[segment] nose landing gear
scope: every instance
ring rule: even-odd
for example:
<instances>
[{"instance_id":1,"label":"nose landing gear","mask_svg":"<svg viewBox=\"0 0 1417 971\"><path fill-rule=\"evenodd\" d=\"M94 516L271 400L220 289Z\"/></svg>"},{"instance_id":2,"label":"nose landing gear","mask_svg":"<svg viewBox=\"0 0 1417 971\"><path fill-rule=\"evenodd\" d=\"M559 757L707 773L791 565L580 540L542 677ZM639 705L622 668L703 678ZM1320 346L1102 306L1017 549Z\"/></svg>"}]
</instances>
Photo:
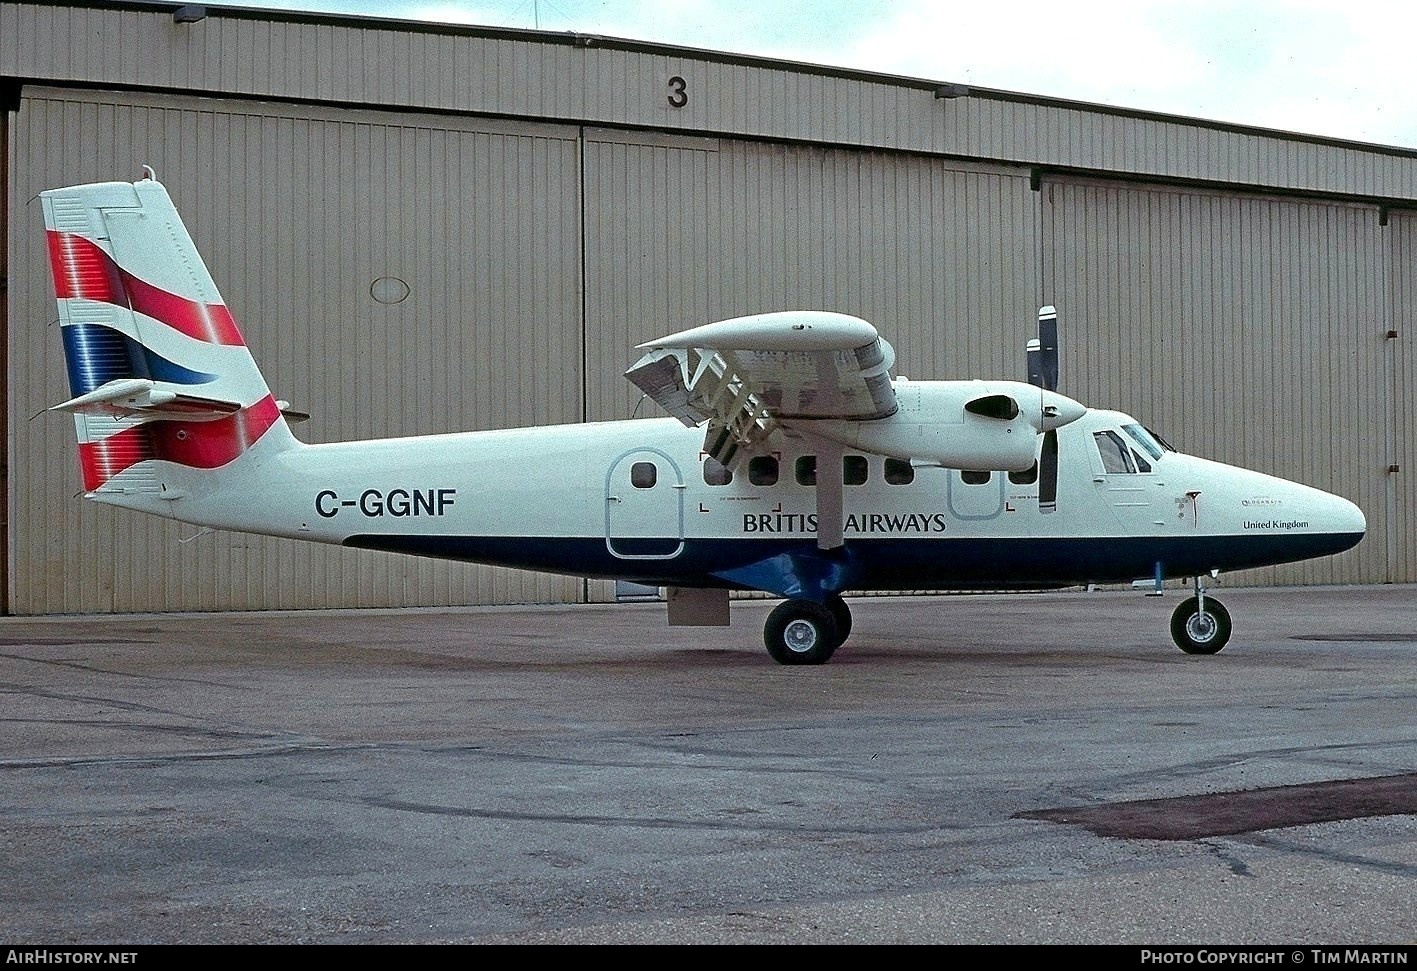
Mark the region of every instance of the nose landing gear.
<instances>
[{"instance_id":1,"label":"nose landing gear","mask_svg":"<svg viewBox=\"0 0 1417 971\"><path fill-rule=\"evenodd\" d=\"M1187 654L1206 655L1218 653L1227 643L1231 633L1231 620L1227 609L1215 598L1206 596L1198 576L1195 581L1196 595L1180 603L1172 615L1170 626L1173 640Z\"/></svg>"}]
</instances>

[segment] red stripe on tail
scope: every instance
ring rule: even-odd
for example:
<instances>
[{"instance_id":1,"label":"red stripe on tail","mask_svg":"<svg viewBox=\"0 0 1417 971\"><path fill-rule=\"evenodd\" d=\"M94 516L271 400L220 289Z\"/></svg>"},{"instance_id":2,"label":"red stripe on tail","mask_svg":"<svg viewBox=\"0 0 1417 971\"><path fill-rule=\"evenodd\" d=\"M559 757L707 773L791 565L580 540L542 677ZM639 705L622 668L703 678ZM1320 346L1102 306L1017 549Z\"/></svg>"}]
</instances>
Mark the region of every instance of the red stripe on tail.
<instances>
[{"instance_id":1,"label":"red stripe on tail","mask_svg":"<svg viewBox=\"0 0 1417 971\"><path fill-rule=\"evenodd\" d=\"M230 463L252 447L282 415L272 396L262 400L227 417L209 421L158 420L146 422L105 438L79 444L79 453L85 491L94 491L114 476L137 463L150 459L160 459L194 468L213 469Z\"/></svg>"},{"instance_id":2,"label":"red stripe on tail","mask_svg":"<svg viewBox=\"0 0 1417 971\"><path fill-rule=\"evenodd\" d=\"M152 443L148 435L146 426L139 425L105 438L79 444L79 457L85 491L94 491L117 474L138 463L155 457Z\"/></svg>"},{"instance_id":3,"label":"red stripe on tail","mask_svg":"<svg viewBox=\"0 0 1417 971\"><path fill-rule=\"evenodd\" d=\"M132 309L169 325L189 336L214 344L244 346L244 340L227 308L221 304L207 304L187 299L147 283L120 269L127 291Z\"/></svg>"},{"instance_id":4,"label":"red stripe on tail","mask_svg":"<svg viewBox=\"0 0 1417 971\"><path fill-rule=\"evenodd\" d=\"M51 269L57 298L78 297L112 304L127 305L121 272L106 252L85 237L48 230L47 237Z\"/></svg>"},{"instance_id":5,"label":"red stripe on tail","mask_svg":"<svg viewBox=\"0 0 1417 971\"><path fill-rule=\"evenodd\" d=\"M108 254L86 237L51 230L47 232L51 267L57 298L78 297L127 307L170 326L188 336L212 344L244 346L245 342L228 309L223 304L208 304L183 297L146 282L119 267Z\"/></svg>"},{"instance_id":6,"label":"red stripe on tail","mask_svg":"<svg viewBox=\"0 0 1417 971\"><path fill-rule=\"evenodd\" d=\"M280 409L269 395L260 401L229 416L211 421L157 421L148 423L157 458L196 468L211 469L228 464L253 446L280 417Z\"/></svg>"}]
</instances>

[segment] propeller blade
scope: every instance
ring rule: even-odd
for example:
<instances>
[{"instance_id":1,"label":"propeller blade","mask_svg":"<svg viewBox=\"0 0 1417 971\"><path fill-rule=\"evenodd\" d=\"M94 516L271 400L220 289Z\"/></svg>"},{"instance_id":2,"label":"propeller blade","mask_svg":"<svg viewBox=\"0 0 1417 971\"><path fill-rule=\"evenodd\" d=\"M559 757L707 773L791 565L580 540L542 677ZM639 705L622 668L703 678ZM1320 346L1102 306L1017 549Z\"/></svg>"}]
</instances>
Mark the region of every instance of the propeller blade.
<instances>
[{"instance_id":1,"label":"propeller blade","mask_svg":"<svg viewBox=\"0 0 1417 971\"><path fill-rule=\"evenodd\" d=\"M1027 350L1028 382L1042 389L1041 406L1045 424L1038 466L1038 492L1040 513L1051 514L1057 510L1058 452L1057 427L1076 419L1085 411L1080 404L1059 396L1050 396L1047 392L1056 392L1059 376L1058 334L1056 308L1050 305L1041 308L1038 315L1038 338L1028 341Z\"/></svg>"},{"instance_id":2,"label":"propeller blade","mask_svg":"<svg viewBox=\"0 0 1417 971\"><path fill-rule=\"evenodd\" d=\"M1040 513L1046 514L1055 512L1057 507L1058 458L1057 430L1049 430L1044 434L1039 463L1038 489Z\"/></svg>"},{"instance_id":3,"label":"propeller blade","mask_svg":"<svg viewBox=\"0 0 1417 971\"><path fill-rule=\"evenodd\" d=\"M1042 366L1041 343L1037 338L1027 341L1027 380L1029 384L1042 388Z\"/></svg>"},{"instance_id":4,"label":"propeller blade","mask_svg":"<svg viewBox=\"0 0 1417 971\"><path fill-rule=\"evenodd\" d=\"M1055 307L1050 305L1040 309L1038 317L1038 336L1040 356L1040 386L1047 390L1057 390L1059 375L1057 314Z\"/></svg>"}]
</instances>

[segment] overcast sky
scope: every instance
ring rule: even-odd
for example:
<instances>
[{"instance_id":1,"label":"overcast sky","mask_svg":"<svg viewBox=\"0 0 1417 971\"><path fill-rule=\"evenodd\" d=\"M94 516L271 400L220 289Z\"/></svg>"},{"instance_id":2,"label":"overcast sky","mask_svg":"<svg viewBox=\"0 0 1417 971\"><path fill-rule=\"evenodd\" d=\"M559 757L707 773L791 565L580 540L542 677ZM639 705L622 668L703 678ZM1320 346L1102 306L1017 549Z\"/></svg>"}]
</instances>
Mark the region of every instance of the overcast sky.
<instances>
[{"instance_id":1,"label":"overcast sky","mask_svg":"<svg viewBox=\"0 0 1417 971\"><path fill-rule=\"evenodd\" d=\"M1075 0L1068 2L1029 0L796 0L409 0L253 0L235 5L352 13L441 22L581 32L877 71L1406 147L1417 148L1417 3L1394 0L1249 0L1185 0Z\"/></svg>"}]
</instances>

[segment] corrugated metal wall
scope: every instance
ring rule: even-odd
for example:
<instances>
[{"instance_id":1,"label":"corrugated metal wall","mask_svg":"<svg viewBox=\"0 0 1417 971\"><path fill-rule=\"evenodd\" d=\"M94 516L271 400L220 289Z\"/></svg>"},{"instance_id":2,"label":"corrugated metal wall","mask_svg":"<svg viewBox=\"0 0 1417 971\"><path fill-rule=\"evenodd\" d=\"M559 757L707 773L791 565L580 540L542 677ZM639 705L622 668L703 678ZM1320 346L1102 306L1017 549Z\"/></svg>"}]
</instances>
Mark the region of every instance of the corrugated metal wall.
<instances>
[{"instance_id":1,"label":"corrugated metal wall","mask_svg":"<svg viewBox=\"0 0 1417 971\"><path fill-rule=\"evenodd\" d=\"M1391 214L1387 229L1390 239L1392 294L1388 324L1387 350L1393 375L1389 393L1380 399L1380 406L1387 412L1385 421L1391 448L1389 466L1396 466L1396 471L1387 471L1386 503L1388 512L1389 569L1387 579L1393 582L1417 582L1417 215Z\"/></svg>"},{"instance_id":2,"label":"corrugated metal wall","mask_svg":"<svg viewBox=\"0 0 1417 971\"><path fill-rule=\"evenodd\" d=\"M1024 376L1024 343L1033 334L1038 303L1038 206L1025 172L919 157L728 140L708 140L591 132L586 142L587 354L588 416L593 419L631 417L639 397L622 376L634 344L677 330L725 317L787 309L827 309L861 316L875 324L897 349L898 372L918 379Z\"/></svg>"},{"instance_id":3,"label":"corrugated metal wall","mask_svg":"<svg viewBox=\"0 0 1417 971\"><path fill-rule=\"evenodd\" d=\"M24 201L57 184L139 176L148 163L164 178L276 394L315 414L297 433L306 440L323 441L580 420L581 414L579 151L575 128L131 95L109 96L27 88L12 134L14 196ZM71 419L42 409L68 397L48 270L38 204L30 205L13 228L11 409L14 609L20 613L520 602L575 599L582 587L576 580L219 533L195 536L193 528L75 500L79 485ZM386 275L404 280L411 290L404 302L388 306L371 299L371 282Z\"/></svg>"},{"instance_id":4,"label":"corrugated metal wall","mask_svg":"<svg viewBox=\"0 0 1417 971\"><path fill-rule=\"evenodd\" d=\"M10 553L12 546L10 534L11 508L9 497L11 493L9 471L12 459L10 443L11 410L9 388L10 301L9 294L10 265L10 172L9 127L11 116L10 104L0 104L0 408L4 409L0 417L0 614L10 614Z\"/></svg>"},{"instance_id":5,"label":"corrugated metal wall","mask_svg":"<svg viewBox=\"0 0 1417 971\"><path fill-rule=\"evenodd\" d=\"M1060 310L1063 390L1087 403L1117 407L1136 416L1185 451L1308 483L1346 496L1364 508L1371 527L1359 548L1340 556L1238 576L1237 582L1371 582L1389 579L1388 553L1391 519L1388 474L1394 372L1388 329L1389 241L1377 207L1051 180L1042 186L1045 282Z\"/></svg>"},{"instance_id":6,"label":"corrugated metal wall","mask_svg":"<svg viewBox=\"0 0 1417 971\"><path fill-rule=\"evenodd\" d=\"M358 18L272 21L259 10L210 10L200 23L175 24L169 11L0 2L0 75L123 87L167 86L186 91L545 119L577 119L589 123L925 152L1034 165L1104 170L1160 177L1417 199L1417 160L1410 152L1356 144L1320 144L1257 131L1234 131L1163 116L1101 110L1088 105L977 90L964 97L936 99L933 82L762 61L736 64L730 56L587 36L398 25Z\"/></svg>"}]
</instances>

